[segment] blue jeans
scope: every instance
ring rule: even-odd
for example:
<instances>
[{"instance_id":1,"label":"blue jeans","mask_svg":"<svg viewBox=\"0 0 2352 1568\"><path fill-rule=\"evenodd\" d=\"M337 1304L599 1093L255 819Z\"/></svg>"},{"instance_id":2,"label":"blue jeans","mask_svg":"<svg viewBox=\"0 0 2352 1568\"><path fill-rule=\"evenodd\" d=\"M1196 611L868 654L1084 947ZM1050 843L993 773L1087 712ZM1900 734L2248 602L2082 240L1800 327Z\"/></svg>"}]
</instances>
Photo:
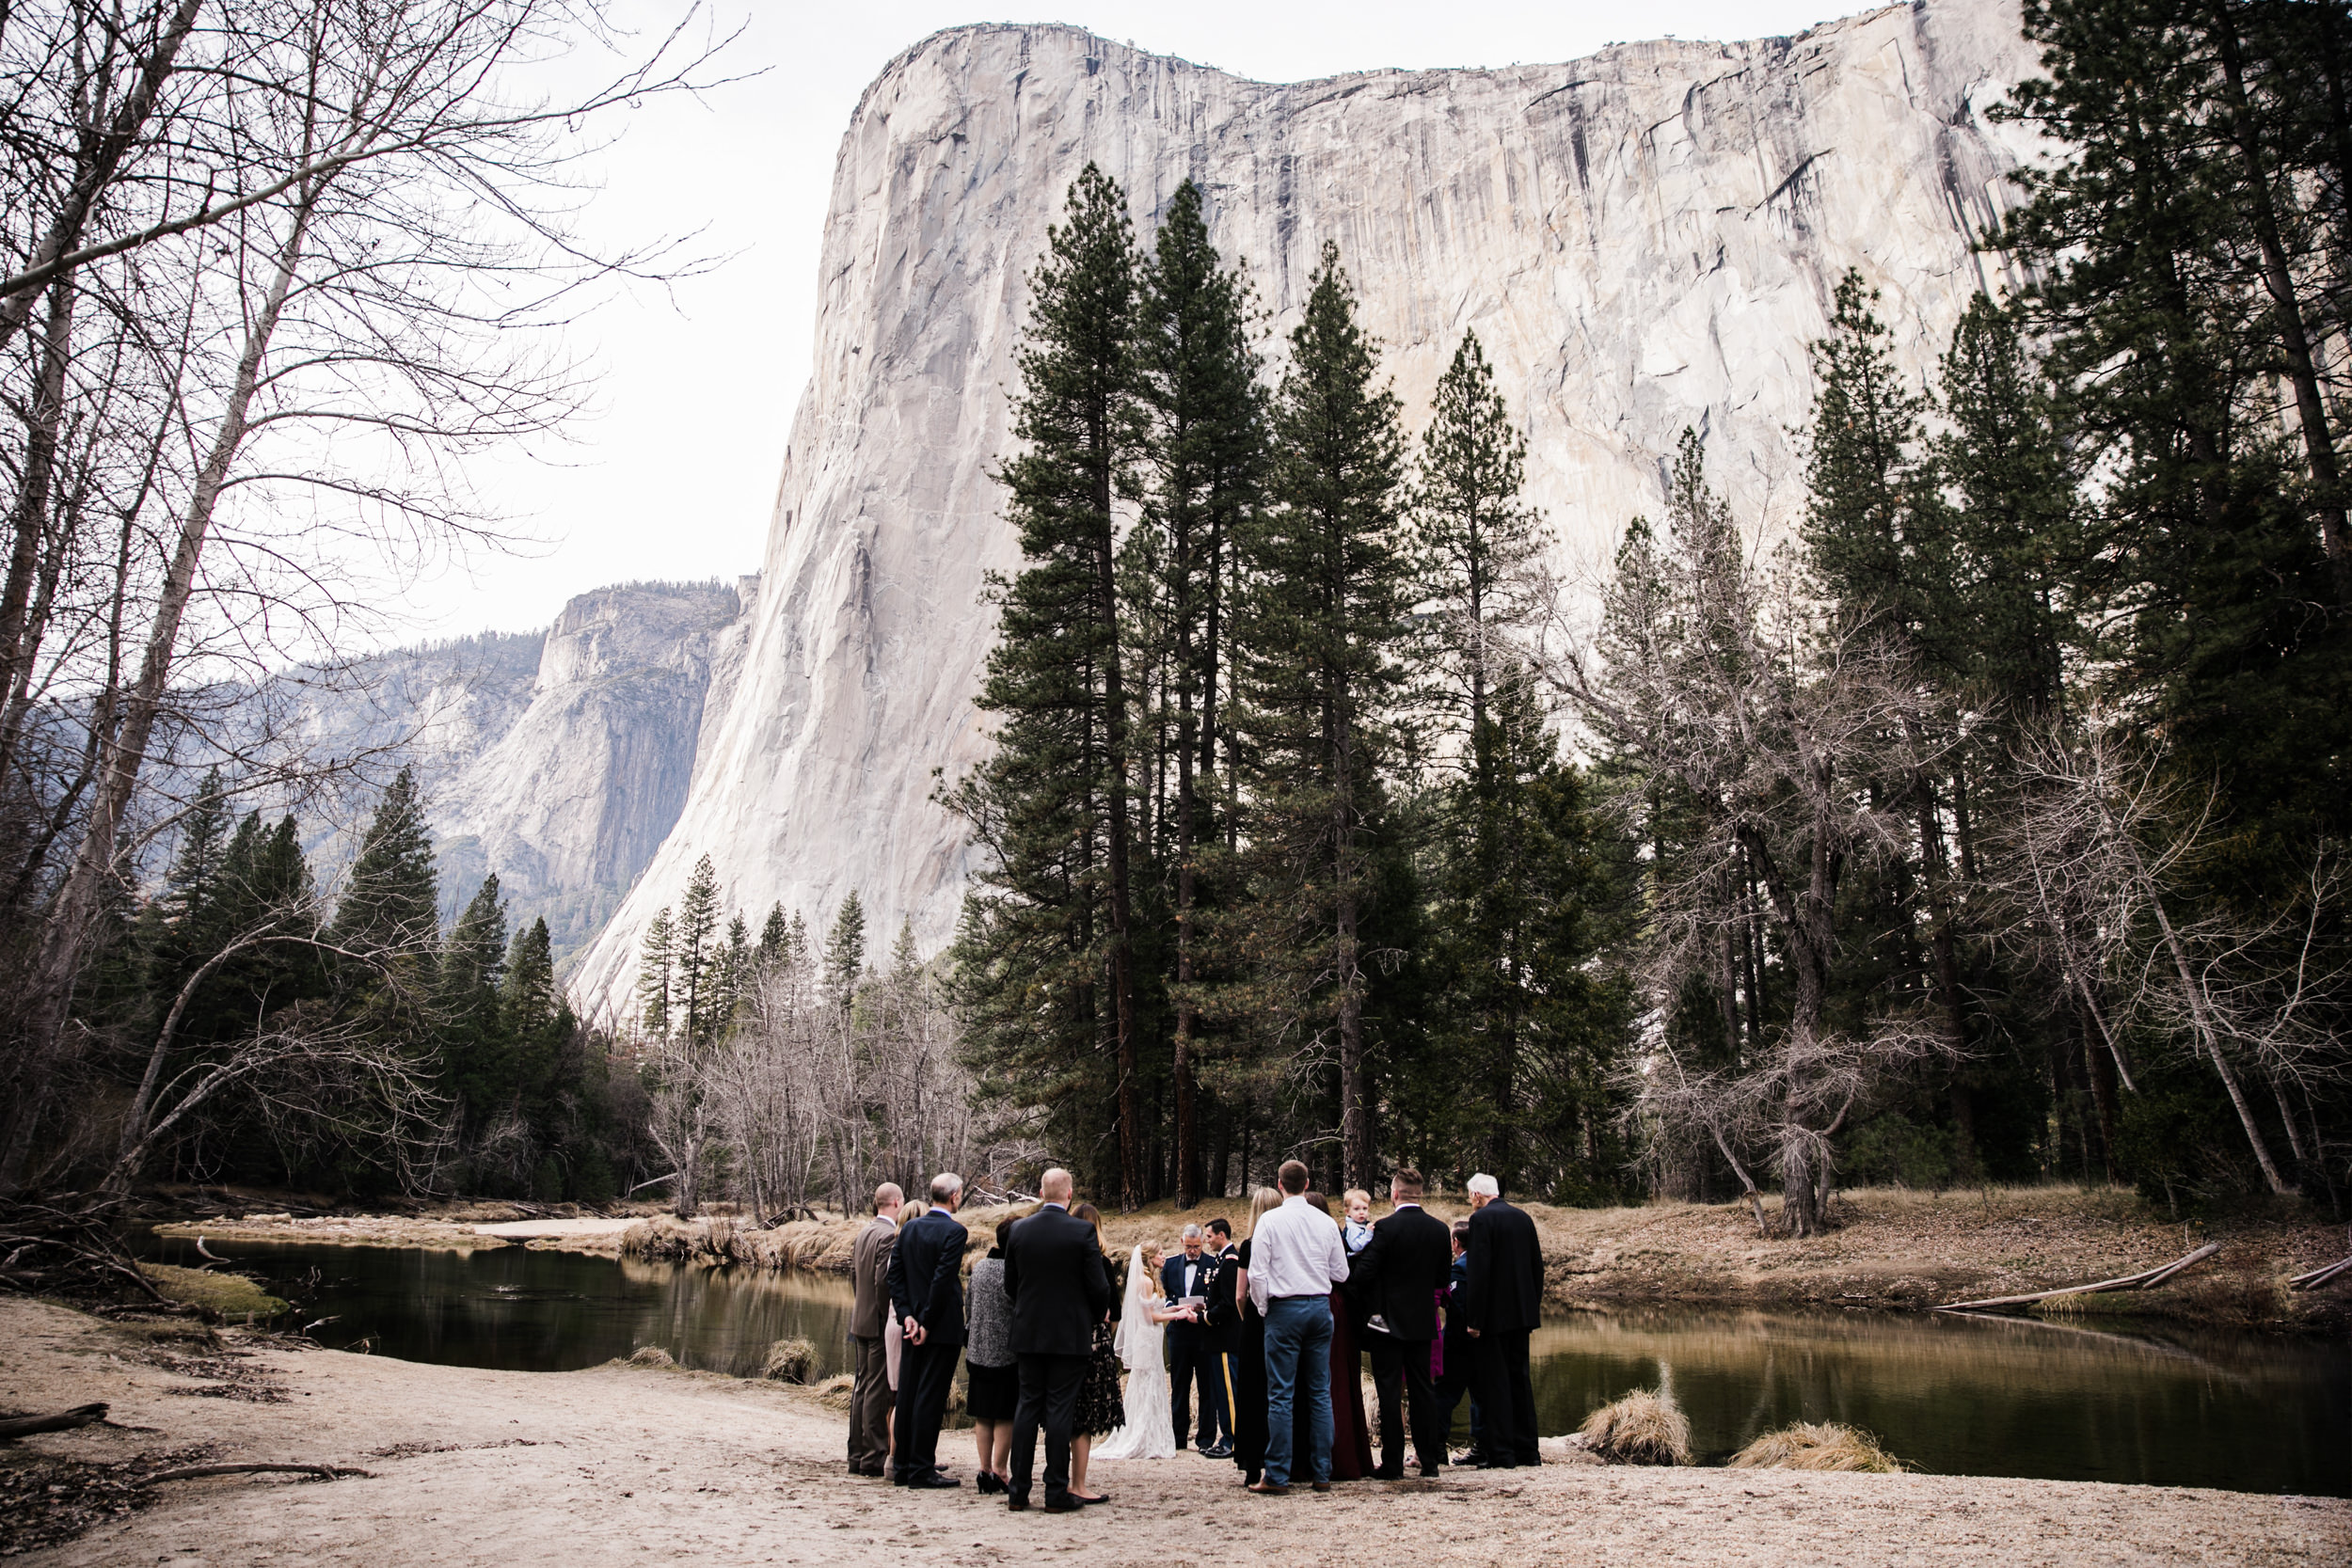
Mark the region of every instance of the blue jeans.
<instances>
[{"instance_id":1,"label":"blue jeans","mask_svg":"<svg viewBox=\"0 0 2352 1568\"><path fill-rule=\"evenodd\" d=\"M1282 1297L1268 1302L1264 1333L1269 1429L1263 1480L1270 1485L1287 1485L1295 1470L1313 1481L1329 1481L1334 1426L1329 1384L1333 1322L1327 1297ZM1294 1447L1298 1415L1303 1415L1306 1431L1306 1463L1301 1464Z\"/></svg>"}]
</instances>

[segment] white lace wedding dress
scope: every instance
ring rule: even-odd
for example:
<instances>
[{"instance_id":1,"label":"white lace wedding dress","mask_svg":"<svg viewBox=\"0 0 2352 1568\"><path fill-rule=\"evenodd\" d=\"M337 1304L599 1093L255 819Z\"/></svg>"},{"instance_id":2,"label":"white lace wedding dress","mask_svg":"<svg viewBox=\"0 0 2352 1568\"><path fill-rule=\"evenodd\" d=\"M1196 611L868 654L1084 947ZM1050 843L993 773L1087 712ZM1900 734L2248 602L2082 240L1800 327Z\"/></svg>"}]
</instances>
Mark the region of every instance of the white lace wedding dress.
<instances>
[{"instance_id":1,"label":"white lace wedding dress","mask_svg":"<svg viewBox=\"0 0 2352 1568\"><path fill-rule=\"evenodd\" d=\"M1131 1257L1126 1292L1115 1347L1128 1373L1123 1401L1126 1423L1093 1446L1093 1460L1173 1458L1178 1451L1174 1442L1170 1387L1164 1356L1164 1327L1149 1315L1157 1299L1149 1291L1142 1246L1138 1245Z\"/></svg>"}]
</instances>

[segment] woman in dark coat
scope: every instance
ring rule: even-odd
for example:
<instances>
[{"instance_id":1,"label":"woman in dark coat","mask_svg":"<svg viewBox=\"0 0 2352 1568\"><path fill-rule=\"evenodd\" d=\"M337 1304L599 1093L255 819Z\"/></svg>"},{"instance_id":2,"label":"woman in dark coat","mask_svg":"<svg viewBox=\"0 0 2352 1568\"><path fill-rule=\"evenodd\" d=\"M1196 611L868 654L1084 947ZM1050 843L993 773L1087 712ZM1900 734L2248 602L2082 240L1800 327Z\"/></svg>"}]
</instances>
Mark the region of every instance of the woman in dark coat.
<instances>
[{"instance_id":1,"label":"woman in dark coat","mask_svg":"<svg viewBox=\"0 0 2352 1568\"><path fill-rule=\"evenodd\" d=\"M1248 1485L1261 1481L1268 1434L1268 1399L1265 1375L1263 1318L1250 1300L1248 1286L1252 1242L1247 1238L1239 1244L1234 1284L1235 1298L1229 1309L1233 1329L1227 1363L1231 1370L1233 1406L1232 1458ZM1282 1201L1279 1192L1263 1186L1252 1194L1250 1227L1253 1236L1259 1220Z\"/></svg>"},{"instance_id":2,"label":"woman in dark coat","mask_svg":"<svg viewBox=\"0 0 2352 1568\"><path fill-rule=\"evenodd\" d=\"M1356 1342L1353 1307L1344 1283L1332 1289L1329 1303L1334 1323L1329 1354L1333 1442L1330 1475L1333 1481L1351 1481L1370 1477L1375 1465L1361 1388L1361 1360ZM1330 1218L1329 1202L1319 1192L1307 1193L1307 1201Z\"/></svg>"},{"instance_id":3,"label":"woman in dark coat","mask_svg":"<svg viewBox=\"0 0 2352 1568\"><path fill-rule=\"evenodd\" d=\"M1109 1320L1095 1325L1089 1365L1076 1403L1071 1463L1070 1497L1083 1504L1105 1501L1105 1496L1088 1493L1087 1481L1092 1439L1115 1431L1126 1423L1120 1379L1121 1368L1115 1347L1118 1322L1121 1314L1123 1291L1113 1291ZM1071 1212L1073 1217L1087 1221L1095 1227L1098 1253L1103 1247L1101 1213L1091 1203L1079 1203ZM1102 1257L1105 1278L1116 1282L1111 1262L1106 1253Z\"/></svg>"}]
</instances>

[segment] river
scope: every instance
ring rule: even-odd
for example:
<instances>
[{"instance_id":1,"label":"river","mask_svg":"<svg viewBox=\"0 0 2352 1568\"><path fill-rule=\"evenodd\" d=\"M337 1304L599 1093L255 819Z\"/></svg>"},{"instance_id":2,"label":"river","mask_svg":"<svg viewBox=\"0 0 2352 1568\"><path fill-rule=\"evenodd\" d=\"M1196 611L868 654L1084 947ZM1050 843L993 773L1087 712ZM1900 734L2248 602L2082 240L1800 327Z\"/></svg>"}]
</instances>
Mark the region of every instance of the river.
<instances>
[{"instance_id":1,"label":"river","mask_svg":"<svg viewBox=\"0 0 2352 1568\"><path fill-rule=\"evenodd\" d=\"M1543 1433L1571 1432L1590 1410L1637 1386L1667 1384L1690 1418L1700 1461L1718 1464L1756 1435L1794 1420L1839 1420L1867 1429L1904 1462L1928 1472L2231 1488L2257 1492L2352 1496L2352 1347L2340 1340L2135 1324L1852 1312L1772 1313L1666 1307L1561 1316L1534 1338L1534 1375ZM509 1246L469 1252L291 1243L215 1243L212 1249L294 1303L320 1343L424 1362L546 1372L577 1370L657 1344L690 1368L753 1376L776 1338L804 1338L816 1344L821 1374L845 1370L849 1285L834 1277L685 1267ZM202 1264L190 1241L151 1238L149 1254L168 1263Z\"/></svg>"}]
</instances>

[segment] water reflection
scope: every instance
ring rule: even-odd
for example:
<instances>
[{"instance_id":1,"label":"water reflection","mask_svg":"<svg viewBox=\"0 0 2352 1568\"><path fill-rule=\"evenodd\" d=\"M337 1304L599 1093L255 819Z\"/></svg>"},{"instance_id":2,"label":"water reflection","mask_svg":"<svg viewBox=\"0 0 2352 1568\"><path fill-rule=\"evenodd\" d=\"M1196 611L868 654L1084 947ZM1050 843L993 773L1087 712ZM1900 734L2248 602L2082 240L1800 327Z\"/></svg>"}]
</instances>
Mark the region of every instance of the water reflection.
<instances>
[{"instance_id":1,"label":"water reflection","mask_svg":"<svg viewBox=\"0 0 2352 1568\"><path fill-rule=\"evenodd\" d=\"M1687 1412L1701 1460L1718 1464L1760 1433L1797 1419L1844 1421L1868 1429L1905 1462L1932 1472L2209 1486L2267 1492L2352 1495L2352 1346L2253 1334L1929 1316L1767 1313L1667 1307L1562 1317L1534 1336L1534 1376L1544 1433L1571 1432L1590 1410L1635 1386L1665 1383ZM465 1253L292 1243L220 1243L215 1247L299 1306L322 1342L426 1362L531 1370L572 1370L658 1344L689 1368L752 1376L776 1338L807 1338L816 1347L821 1375L847 1370L850 1286L839 1278L721 1271L505 1247ZM168 1262L202 1263L188 1241L152 1239L153 1253Z\"/></svg>"},{"instance_id":2,"label":"water reflection","mask_svg":"<svg viewBox=\"0 0 2352 1568\"><path fill-rule=\"evenodd\" d=\"M847 1329L851 1291L846 1279L696 1268L507 1246L472 1252L262 1243L221 1243L214 1249L297 1306L304 1320L331 1319L310 1332L321 1343L431 1363L534 1371L572 1371L656 1344L685 1367L741 1376L756 1375L774 1339L804 1337L817 1347L819 1376L849 1370ZM159 1260L196 1266L204 1262L188 1240L160 1237L153 1243Z\"/></svg>"},{"instance_id":3,"label":"water reflection","mask_svg":"<svg viewBox=\"0 0 2352 1568\"><path fill-rule=\"evenodd\" d=\"M2225 1487L2262 1491L2352 1495L2352 1353L2344 1344L2220 1331L2106 1331L2094 1326L1942 1316L1752 1313L1673 1309L1572 1317L1539 1330L1533 1346L1538 1406L1546 1432L1569 1430L1593 1407L1642 1385L1668 1384L1692 1421L1693 1446L1704 1462L1719 1463L1759 1433L1794 1420L1839 1420L1870 1430L1903 1460L1928 1471Z\"/></svg>"}]
</instances>

